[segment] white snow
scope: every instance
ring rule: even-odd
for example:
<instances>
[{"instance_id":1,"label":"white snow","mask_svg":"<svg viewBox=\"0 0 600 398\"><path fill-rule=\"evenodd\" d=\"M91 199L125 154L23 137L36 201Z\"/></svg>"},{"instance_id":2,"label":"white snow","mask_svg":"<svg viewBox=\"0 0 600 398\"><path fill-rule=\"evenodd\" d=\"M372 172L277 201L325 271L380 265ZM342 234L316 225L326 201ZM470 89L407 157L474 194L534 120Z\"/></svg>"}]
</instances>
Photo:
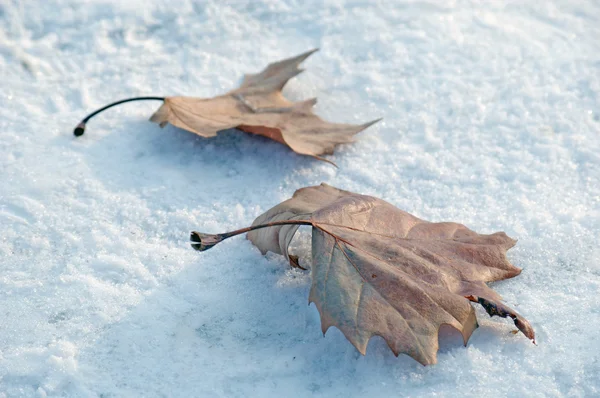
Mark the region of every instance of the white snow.
<instances>
[{"instance_id":1,"label":"white snow","mask_svg":"<svg viewBox=\"0 0 600 398\"><path fill-rule=\"evenodd\" d=\"M276 0L244 1L100 0L0 0L0 397L243 396L438 396L600 396L600 247L600 4L595 1L340 0L322 1ZM508 256L524 273L494 286L508 304L527 317L536 329L538 346L511 332L513 324L478 311L480 326L465 349L456 333L445 332L436 366L424 367L406 356L395 357L380 338L373 339L364 358L333 328L323 338L316 309L307 305L310 274L290 269L279 255L262 256L245 238L234 238L205 253L193 252L188 243L189 231L221 232L242 227L301 187L323 183L382 198L422 218L433 221L458 221L483 234L501 230L520 241ZM363 122L383 116L383 121L359 135L356 144L341 146L332 158L340 168L295 154L277 143L231 130L209 140L169 127L163 130L146 120L160 102L124 104L92 119L84 136L76 139L71 130L84 115L106 103L136 95L216 95L236 86L245 72L256 72L268 63L315 48L322 48L305 63L306 71L285 88L292 100L318 97L317 113L334 122ZM306 258L309 248L306 229L294 249Z\"/></svg>"}]
</instances>

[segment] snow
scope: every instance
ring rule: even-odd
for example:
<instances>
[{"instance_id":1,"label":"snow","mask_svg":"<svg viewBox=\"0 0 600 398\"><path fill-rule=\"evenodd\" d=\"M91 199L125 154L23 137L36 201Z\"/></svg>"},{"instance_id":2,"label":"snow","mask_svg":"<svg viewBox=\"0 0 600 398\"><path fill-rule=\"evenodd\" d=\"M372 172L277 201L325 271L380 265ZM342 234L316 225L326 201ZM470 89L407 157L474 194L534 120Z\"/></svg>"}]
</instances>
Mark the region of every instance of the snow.
<instances>
[{"instance_id":1,"label":"snow","mask_svg":"<svg viewBox=\"0 0 600 398\"><path fill-rule=\"evenodd\" d=\"M596 301L600 287L600 7L595 1L472 1L262 0L258 1L76 0L27 1L3 0L0 11L0 397L101 396L328 396L574 396L600 396L600 311ZM508 258L524 271L519 277L493 285L509 305L527 317L537 331L538 347L511 331L515 326L479 311L480 326L465 349L456 332L445 331L437 365L425 368L406 356L395 357L380 338L373 339L364 358L333 328L323 338L316 309L307 305L310 274L290 269L279 255L262 256L245 238L230 239L206 253L193 252L188 243L189 231L222 232L249 225L257 215L290 196L296 188L322 183L377 196L430 221L458 221L483 234L501 230L519 241ZM318 97L317 113L334 122L365 122L382 116L384 120L359 135L356 144L341 146L332 158L340 168L295 154L277 143L231 130L208 140L168 126L163 130L147 120L159 102L128 103L92 119L84 136L75 139L71 130L84 115L106 103L136 95L216 95L238 85L244 72L256 72L269 63L315 47L322 49L305 62L306 72L289 83L285 93L294 100ZM305 260L310 247L306 227L293 247Z\"/></svg>"}]
</instances>

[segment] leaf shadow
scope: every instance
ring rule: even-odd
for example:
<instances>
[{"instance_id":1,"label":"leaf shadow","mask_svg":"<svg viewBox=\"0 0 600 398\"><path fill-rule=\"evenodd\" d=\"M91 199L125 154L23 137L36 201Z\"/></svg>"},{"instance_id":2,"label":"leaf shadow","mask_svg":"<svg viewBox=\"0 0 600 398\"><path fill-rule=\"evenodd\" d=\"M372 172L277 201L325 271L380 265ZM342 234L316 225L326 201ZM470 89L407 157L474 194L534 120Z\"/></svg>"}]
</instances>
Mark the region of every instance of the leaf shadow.
<instances>
[{"instance_id":1,"label":"leaf shadow","mask_svg":"<svg viewBox=\"0 0 600 398\"><path fill-rule=\"evenodd\" d=\"M251 135L234 129L222 131L215 137L205 138L168 125L164 129L145 121L131 120L117 124L103 125L98 123L90 126L84 136L71 139L71 145L81 156L81 163L95 172L99 180L119 190L128 190L146 188L159 188L166 184L173 184L185 191L194 186L200 186L204 189L229 183L236 187L243 187L242 181L273 182L280 181L299 167L308 166L314 159L297 155L283 145L263 137Z\"/></svg>"},{"instance_id":2,"label":"leaf shadow","mask_svg":"<svg viewBox=\"0 0 600 398\"><path fill-rule=\"evenodd\" d=\"M211 250L210 257L191 251L185 254L181 270L163 281L118 320L107 324L78 356L83 379L91 383L88 388L99 393L129 395L140 391L169 395L178 395L193 391L195 395L236 396L259 390L282 394L293 390L297 395L327 394L345 389L360 391L362 374L383 382L391 382L430 373L439 374L454 363L471 363L469 349L464 347L460 333L451 327L441 327L438 366L424 367L406 355L395 357L383 339L377 336L371 338L366 356L360 355L337 328L333 327L323 337L318 313L314 305L307 306L310 278L309 273L290 269L281 256L262 256L247 240L225 242ZM525 344L505 344L501 340L505 327L477 329L468 345L476 345L476 351L496 351L500 345L505 355L524 357Z\"/></svg>"},{"instance_id":3,"label":"leaf shadow","mask_svg":"<svg viewBox=\"0 0 600 398\"><path fill-rule=\"evenodd\" d=\"M194 391L194 395L207 396L237 396L248 390L248 385L271 386L271 376L275 371L281 379L294 379L308 364L303 358L305 349L297 341L304 341L307 327L311 324L305 307L308 288L306 273L290 270L284 261L269 261L247 242L239 250L215 249L212 258L200 257L193 251L184 269L154 290L116 322L107 325L87 348L80 353L79 363L83 373L82 379L91 381L89 388L99 393L126 395L141 391L173 395L172 386L186 380L177 391ZM248 257L256 257L256 264L247 265Z\"/></svg>"}]
</instances>

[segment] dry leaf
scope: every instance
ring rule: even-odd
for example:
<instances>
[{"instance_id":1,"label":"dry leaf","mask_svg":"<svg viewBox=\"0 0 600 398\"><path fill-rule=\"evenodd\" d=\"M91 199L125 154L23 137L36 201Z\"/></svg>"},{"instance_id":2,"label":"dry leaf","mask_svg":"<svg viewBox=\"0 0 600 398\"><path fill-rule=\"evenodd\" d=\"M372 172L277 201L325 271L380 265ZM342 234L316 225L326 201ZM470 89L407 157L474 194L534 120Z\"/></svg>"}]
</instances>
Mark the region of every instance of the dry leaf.
<instances>
[{"instance_id":1,"label":"dry leaf","mask_svg":"<svg viewBox=\"0 0 600 398\"><path fill-rule=\"evenodd\" d=\"M270 64L260 73L246 75L240 87L220 96L205 99L190 97L145 97L123 100L106 106L86 117L77 127L74 132L76 136L82 135L88 120L98 113L115 105L139 99L150 100L164 100L163 104L149 119L163 127L168 123L204 137L213 137L221 130L237 128L246 132L264 136L286 145L297 153L312 156L323 160L320 155L333 153L334 147L339 144L351 142L354 135L378 121L374 121L360 125L328 123L314 114L312 109L316 102L316 98L294 103L285 98L281 91L288 80L302 72L298 65L317 50L313 50L298 56Z\"/></svg>"},{"instance_id":2,"label":"dry leaf","mask_svg":"<svg viewBox=\"0 0 600 398\"><path fill-rule=\"evenodd\" d=\"M248 231L248 238L264 253L270 251L288 256L288 246L300 225L312 225L312 284L308 301L315 303L320 313L323 333L331 326L336 326L361 353L365 354L369 339L375 335L382 336L395 354L406 353L424 365L436 363L439 327L445 323L462 332L465 344L478 325L471 301L480 303L490 315L509 316L527 337L534 340L534 332L527 320L499 302L502 298L485 283L514 277L522 271L508 262L505 254L516 242L502 232L487 235L477 234L461 224L448 222L432 223L421 220L377 198L353 193L322 184L297 190L292 198L276 206L257 218L251 227L224 234L211 235L192 232L192 247L198 250L207 250L224 239Z\"/></svg>"}]
</instances>

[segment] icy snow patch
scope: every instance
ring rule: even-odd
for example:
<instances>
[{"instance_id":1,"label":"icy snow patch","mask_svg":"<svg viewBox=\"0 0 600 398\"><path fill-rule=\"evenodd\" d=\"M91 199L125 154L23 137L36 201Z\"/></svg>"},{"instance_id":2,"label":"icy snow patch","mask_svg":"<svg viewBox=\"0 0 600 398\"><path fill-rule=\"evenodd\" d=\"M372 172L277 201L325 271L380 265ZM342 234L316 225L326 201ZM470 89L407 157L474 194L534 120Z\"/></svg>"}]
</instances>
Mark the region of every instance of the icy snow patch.
<instances>
[{"instance_id":1,"label":"icy snow patch","mask_svg":"<svg viewBox=\"0 0 600 398\"><path fill-rule=\"evenodd\" d=\"M600 5L593 1L508 1L504 2L400 0L396 1L336 0L327 1L261 0L220 1L110 0L29 2L10 0L0 3L0 239L0 396L439 396L600 396L600 314L596 300L600 286L600 100ZM323 338L316 309L307 305L309 275L290 269L279 255L262 256L245 238L232 239L205 253L194 252L186 242L190 229L219 232L249 225L257 215L290 196L296 188L321 182L382 198L424 219L458 221L484 234L502 229L519 241L508 257L524 271L518 278L494 285L509 305L526 315L538 332L538 346L511 332L511 324L481 315L480 326L465 349L451 334L444 336L438 365L425 368L404 355L396 359L381 339L373 339L364 358L334 328ZM341 146L332 158L340 168L297 155L275 142L231 130L209 140L169 127L163 130L146 121L158 103L126 104L92 120L84 137L74 138L71 130L83 115L108 102L136 95L216 95L237 85L243 73L259 71L265 64L316 47L323 49L306 62L307 71L285 87L290 99L319 98L317 112L329 120L358 123L384 116L384 121L359 135L356 144ZM308 241L300 239L294 249L307 260Z\"/></svg>"}]
</instances>

